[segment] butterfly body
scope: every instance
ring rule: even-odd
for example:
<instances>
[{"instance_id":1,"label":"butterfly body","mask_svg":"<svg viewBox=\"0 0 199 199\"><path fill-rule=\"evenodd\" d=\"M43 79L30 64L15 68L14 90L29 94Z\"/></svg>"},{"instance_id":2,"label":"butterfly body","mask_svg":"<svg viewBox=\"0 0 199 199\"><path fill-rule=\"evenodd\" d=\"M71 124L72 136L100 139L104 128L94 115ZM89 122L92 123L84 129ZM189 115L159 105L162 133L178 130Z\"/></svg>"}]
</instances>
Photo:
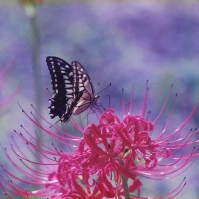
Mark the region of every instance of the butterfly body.
<instances>
[{"instance_id":1,"label":"butterfly body","mask_svg":"<svg viewBox=\"0 0 199 199\"><path fill-rule=\"evenodd\" d=\"M77 115L88 109L93 107L97 103L99 96L95 94L93 86L89 76L87 72L84 68L79 62L75 61L69 64L62 59L57 57L49 56L46 60L50 73L52 82L52 86L54 93L50 99L51 105L49 106L50 114L51 118L58 116L61 122L67 122L72 115Z\"/></svg>"}]
</instances>

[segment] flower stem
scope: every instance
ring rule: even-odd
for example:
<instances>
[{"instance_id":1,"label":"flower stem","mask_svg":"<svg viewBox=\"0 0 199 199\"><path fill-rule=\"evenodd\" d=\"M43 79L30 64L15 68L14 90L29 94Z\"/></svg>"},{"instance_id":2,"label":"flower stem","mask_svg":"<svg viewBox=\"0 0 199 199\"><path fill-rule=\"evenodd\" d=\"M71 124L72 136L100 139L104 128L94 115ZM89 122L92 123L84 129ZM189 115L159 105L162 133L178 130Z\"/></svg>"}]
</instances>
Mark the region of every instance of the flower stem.
<instances>
[{"instance_id":1,"label":"flower stem","mask_svg":"<svg viewBox=\"0 0 199 199\"><path fill-rule=\"evenodd\" d=\"M126 199L130 199L130 197L128 189L128 185L126 176L122 175L122 182L124 190L125 198Z\"/></svg>"}]
</instances>

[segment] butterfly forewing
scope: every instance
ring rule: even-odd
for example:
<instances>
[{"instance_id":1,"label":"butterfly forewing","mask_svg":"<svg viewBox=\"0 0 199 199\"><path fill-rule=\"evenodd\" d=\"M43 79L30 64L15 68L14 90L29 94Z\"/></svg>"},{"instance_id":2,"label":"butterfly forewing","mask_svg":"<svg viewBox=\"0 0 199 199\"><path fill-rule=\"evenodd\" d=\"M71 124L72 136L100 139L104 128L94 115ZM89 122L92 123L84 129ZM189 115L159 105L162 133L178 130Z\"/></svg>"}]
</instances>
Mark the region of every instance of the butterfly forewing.
<instances>
[{"instance_id":1,"label":"butterfly forewing","mask_svg":"<svg viewBox=\"0 0 199 199\"><path fill-rule=\"evenodd\" d=\"M49 108L51 117L52 118L59 116L61 122L67 122L72 114L77 115L81 113L90 107L92 107L97 101L98 96L95 96L93 86L91 82L90 78L83 66L78 62L74 61L71 65L66 62L60 58L56 57L47 57L46 61L51 75L52 82L52 86L54 91L54 95L50 99L51 104Z\"/></svg>"},{"instance_id":2,"label":"butterfly forewing","mask_svg":"<svg viewBox=\"0 0 199 199\"><path fill-rule=\"evenodd\" d=\"M68 63L61 59L56 57L47 57L46 61L50 72L52 83L52 87L54 91L54 94L49 101L51 102L51 105L49 106L51 119L57 116L61 118L66 111L67 106L69 106L73 100L73 68ZM71 115L69 112L67 116L69 119Z\"/></svg>"}]
</instances>

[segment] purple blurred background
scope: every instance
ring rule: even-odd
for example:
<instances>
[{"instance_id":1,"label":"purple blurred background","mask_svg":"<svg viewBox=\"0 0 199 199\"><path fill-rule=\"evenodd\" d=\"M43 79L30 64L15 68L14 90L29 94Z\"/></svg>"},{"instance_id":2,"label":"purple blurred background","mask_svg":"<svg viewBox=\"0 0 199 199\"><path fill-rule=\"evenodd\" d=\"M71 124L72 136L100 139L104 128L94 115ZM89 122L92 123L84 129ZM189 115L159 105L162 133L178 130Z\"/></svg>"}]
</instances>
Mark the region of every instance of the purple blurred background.
<instances>
[{"instance_id":1,"label":"purple blurred background","mask_svg":"<svg viewBox=\"0 0 199 199\"><path fill-rule=\"evenodd\" d=\"M26 124L27 120L21 112L17 100L27 111L31 110L30 104L34 104L45 118L50 120L47 108L49 104L48 100L49 96L46 90L46 86L51 90L50 76L45 59L50 55L61 57L70 63L75 60L80 62L88 71L97 93L112 82L111 87L101 93L100 101L106 108L109 103L106 95L110 96L110 105L122 118L122 88L124 88L125 98L127 102L134 87L134 106L133 111L138 112L144 95L147 79L150 89L147 110L152 110L152 121L162 106L167 95L171 84L174 84L173 97L177 91L178 95L176 110L176 125L188 116L199 97L199 71L198 67L199 61L199 4L194 2L185 2L178 3L174 1L169 2L165 1L158 3L154 1L144 1L132 1L132 3L125 1L119 3L110 1L103 3L99 1L95 3L88 2L82 3L67 3L56 1L50 3L46 1L35 9L36 13L32 22L19 2L12 1L8 2L0 1L0 63L2 68L13 61L13 73L1 95L5 96L9 93L21 82L21 89L7 109L6 113L0 118L1 130L0 135L1 143L8 148L12 142L10 138L13 134L13 129L19 129L20 124ZM146 195L159 195L175 188L186 175L188 183L178 198L199 198L198 161L196 161L190 170L173 180L161 183L149 181L151 186L144 190ZM192 120L192 127L198 127L199 115L199 109ZM6 158L0 152L1 159ZM32 126L28 129L34 131L34 127ZM35 64L41 66L35 69Z\"/></svg>"}]
</instances>

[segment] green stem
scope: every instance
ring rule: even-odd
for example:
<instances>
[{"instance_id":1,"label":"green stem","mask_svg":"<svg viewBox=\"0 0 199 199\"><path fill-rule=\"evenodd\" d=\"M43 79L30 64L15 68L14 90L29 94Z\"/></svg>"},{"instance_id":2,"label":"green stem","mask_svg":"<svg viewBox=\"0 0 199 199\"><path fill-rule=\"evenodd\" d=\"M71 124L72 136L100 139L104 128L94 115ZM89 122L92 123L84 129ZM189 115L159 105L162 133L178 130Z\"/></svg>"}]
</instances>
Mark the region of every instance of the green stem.
<instances>
[{"instance_id":1,"label":"green stem","mask_svg":"<svg viewBox=\"0 0 199 199\"><path fill-rule=\"evenodd\" d=\"M126 176L122 175L122 181L124 190L125 198L126 199L130 199L130 195L128 189L128 185Z\"/></svg>"},{"instance_id":2,"label":"green stem","mask_svg":"<svg viewBox=\"0 0 199 199\"><path fill-rule=\"evenodd\" d=\"M31 29L32 49L32 67L34 84L35 104L35 106L37 110L41 110L42 105L42 101L41 82L41 75L40 56L40 47L39 30L37 24L36 13L33 16L29 17L30 21ZM36 130L37 133L36 134L37 138L41 141L42 139L42 135L41 131L38 127ZM36 7L35 10L36 11Z\"/></svg>"}]
</instances>

